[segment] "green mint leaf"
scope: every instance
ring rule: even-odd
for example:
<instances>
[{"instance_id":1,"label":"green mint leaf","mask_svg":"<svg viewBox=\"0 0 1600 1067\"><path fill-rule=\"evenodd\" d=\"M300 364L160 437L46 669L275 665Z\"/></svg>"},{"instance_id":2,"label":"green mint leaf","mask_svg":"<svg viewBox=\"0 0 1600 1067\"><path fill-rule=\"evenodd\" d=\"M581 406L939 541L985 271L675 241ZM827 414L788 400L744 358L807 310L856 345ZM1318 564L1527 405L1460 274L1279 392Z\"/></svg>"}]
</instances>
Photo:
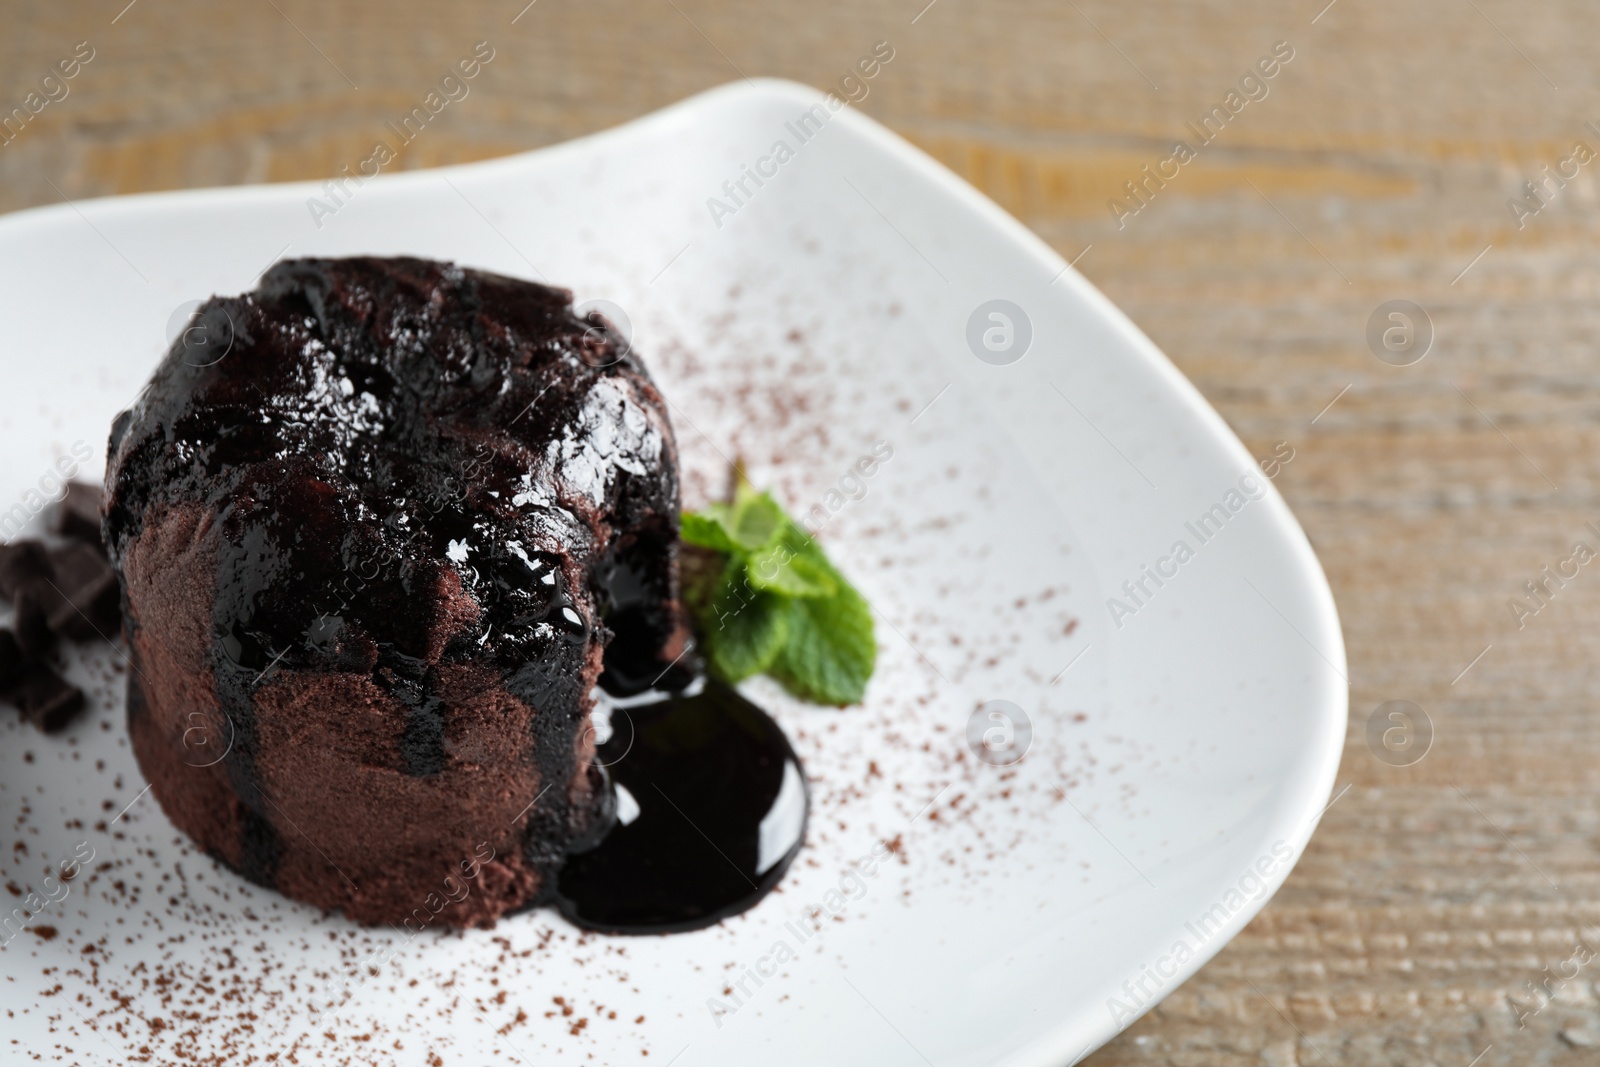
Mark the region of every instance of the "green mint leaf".
<instances>
[{"instance_id":1,"label":"green mint leaf","mask_svg":"<svg viewBox=\"0 0 1600 1067\"><path fill-rule=\"evenodd\" d=\"M815 562L828 571L839 581L843 583L843 578L832 566L819 544L798 524L786 517L784 528L781 532L779 542L789 548L797 555Z\"/></svg>"},{"instance_id":2,"label":"green mint leaf","mask_svg":"<svg viewBox=\"0 0 1600 1067\"><path fill-rule=\"evenodd\" d=\"M726 505L714 505L702 512L684 512L681 518L680 537L687 543L725 554L734 552L736 546L723 521L724 516L714 509L720 508L725 513Z\"/></svg>"},{"instance_id":3,"label":"green mint leaf","mask_svg":"<svg viewBox=\"0 0 1600 1067\"><path fill-rule=\"evenodd\" d=\"M770 673L798 697L818 703L840 705L860 702L875 665L876 649L872 613L866 602L834 566L814 539L788 516L770 493L757 491L737 468L734 499L682 515L682 539L689 545L719 554L703 558L713 566L692 578L686 568L684 592L712 673L732 683L762 672Z\"/></svg>"},{"instance_id":4,"label":"green mint leaf","mask_svg":"<svg viewBox=\"0 0 1600 1067\"><path fill-rule=\"evenodd\" d=\"M854 588L841 580L835 595L823 598L798 598L789 600L786 641L770 672L798 697L822 704L842 705L860 702L875 665L876 648L870 607Z\"/></svg>"},{"instance_id":5,"label":"green mint leaf","mask_svg":"<svg viewBox=\"0 0 1600 1067\"><path fill-rule=\"evenodd\" d=\"M816 559L814 554L801 554L781 540L777 544L754 553L748 558L747 569L749 580L754 586L787 596L809 598L834 596L839 586L835 571L823 560Z\"/></svg>"},{"instance_id":6,"label":"green mint leaf","mask_svg":"<svg viewBox=\"0 0 1600 1067\"><path fill-rule=\"evenodd\" d=\"M717 581L714 591L699 614L700 631L706 645L710 668L726 681L735 682L769 669L782 651L789 633L789 614L785 599L771 592L755 588L746 579L744 563L731 558Z\"/></svg>"},{"instance_id":7,"label":"green mint leaf","mask_svg":"<svg viewBox=\"0 0 1600 1067\"><path fill-rule=\"evenodd\" d=\"M779 504L767 493L744 492L742 486L732 506L728 530L733 541L745 551L754 552L770 546L783 531L788 519Z\"/></svg>"}]
</instances>

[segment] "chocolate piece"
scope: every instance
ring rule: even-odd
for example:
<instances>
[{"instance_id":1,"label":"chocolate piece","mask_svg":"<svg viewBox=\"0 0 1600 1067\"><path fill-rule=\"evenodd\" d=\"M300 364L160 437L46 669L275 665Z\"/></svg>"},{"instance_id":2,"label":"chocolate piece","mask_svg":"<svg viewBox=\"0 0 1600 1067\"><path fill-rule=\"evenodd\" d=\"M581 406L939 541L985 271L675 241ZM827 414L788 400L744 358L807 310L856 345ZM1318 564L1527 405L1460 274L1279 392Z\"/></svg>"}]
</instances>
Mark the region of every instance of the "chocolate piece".
<instances>
[{"instance_id":1,"label":"chocolate piece","mask_svg":"<svg viewBox=\"0 0 1600 1067\"><path fill-rule=\"evenodd\" d=\"M226 356L200 365L175 344L135 406L113 424L105 517L108 553L122 580L130 649L129 730L137 760L169 817L204 848L253 880L368 923L474 925L547 898L567 852L599 835L615 809L589 726L592 692L613 643L634 661L623 674L653 678L684 652L686 635L677 587L678 475L667 407L636 356L599 316L577 317L566 291L419 259L281 261L250 295L210 300L196 316L234 342ZM465 879L465 897L445 899Z\"/></svg>"},{"instance_id":2,"label":"chocolate piece","mask_svg":"<svg viewBox=\"0 0 1600 1067\"><path fill-rule=\"evenodd\" d=\"M55 635L49 627L49 620L52 610L60 608L64 598L43 578L33 580L18 591L14 599L14 612L13 625L17 642L24 657L29 660L38 659L47 655L55 644Z\"/></svg>"},{"instance_id":3,"label":"chocolate piece","mask_svg":"<svg viewBox=\"0 0 1600 1067\"><path fill-rule=\"evenodd\" d=\"M44 543L35 539L23 539L0 545L0 596L12 601L23 586L43 576L54 575Z\"/></svg>"},{"instance_id":4,"label":"chocolate piece","mask_svg":"<svg viewBox=\"0 0 1600 1067\"><path fill-rule=\"evenodd\" d=\"M97 546L101 546L101 509L102 491L100 486L82 482L68 482L64 496L55 507L54 528L57 533Z\"/></svg>"},{"instance_id":5,"label":"chocolate piece","mask_svg":"<svg viewBox=\"0 0 1600 1067\"><path fill-rule=\"evenodd\" d=\"M50 552L50 562L55 573L53 585L58 594L47 618L50 629L61 636L76 640L104 639L113 640L120 627L119 589L115 572L97 547L83 542L76 542Z\"/></svg>"},{"instance_id":6,"label":"chocolate piece","mask_svg":"<svg viewBox=\"0 0 1600 1067\"><path fill-rule=\"evenodd\" d=\"M63 679L47 666L35 664L27 668L21 681L9 696L20 708L23 718L46 733L54 733L65 727L85 707L85 697L82 691Z\"/></svg>"},{"instance_id":7,"label":"chocolate piece","mask_svg":"<svg viewBox=\"0 0 1600 1067\"><path fill-rule=\"evenodd\" d=\"M20 682L23 672L24 658L14 633L8 629L0 629L0 695L8 692Z\"/></svg>"}]
</instances>

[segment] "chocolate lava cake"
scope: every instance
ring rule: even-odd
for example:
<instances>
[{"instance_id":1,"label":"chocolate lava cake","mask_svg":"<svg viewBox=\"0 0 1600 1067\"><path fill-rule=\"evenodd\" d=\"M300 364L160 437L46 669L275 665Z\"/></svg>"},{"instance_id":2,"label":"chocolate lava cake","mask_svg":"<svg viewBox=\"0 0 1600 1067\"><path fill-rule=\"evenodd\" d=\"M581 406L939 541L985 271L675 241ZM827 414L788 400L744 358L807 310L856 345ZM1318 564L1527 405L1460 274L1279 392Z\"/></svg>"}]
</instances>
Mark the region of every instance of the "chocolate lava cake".
<instances>
[{"instance_id":1,"label":"chocolate lava cake","mask_svg":"<svg viewBox=\"0 0 1600 1067\"><path fill-rule=\"evenodd\" d=\"M589 724L594 688L642 689L681 655L688 637L678 596L676 451L664 401L626 341L600 316L577 317L567 291L423 259L298 259L275 264L252 294L209 301L111 432L104 537L122 584L124 627L132 654L127 716L135 755L165 813L206 851L253 881L366 923L480 925L548 898L564 856L590 845L614 820L614 803ZM195 359L194 328L211 341Z\"/></svg>"}]
</instances>

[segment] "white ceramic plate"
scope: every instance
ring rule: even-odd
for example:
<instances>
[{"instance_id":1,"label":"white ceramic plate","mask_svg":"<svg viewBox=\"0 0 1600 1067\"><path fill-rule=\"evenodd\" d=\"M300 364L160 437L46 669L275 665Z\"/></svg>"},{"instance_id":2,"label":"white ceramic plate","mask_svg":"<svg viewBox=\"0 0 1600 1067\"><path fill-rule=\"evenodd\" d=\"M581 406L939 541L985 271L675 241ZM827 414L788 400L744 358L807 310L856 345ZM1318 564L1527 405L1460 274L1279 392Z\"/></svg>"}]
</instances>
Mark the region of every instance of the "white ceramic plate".
<instances>
[{"instance_id":1,"label":"white ceramic plate","mask_svg":"<svg viewBox=\"0 0 1600 1067\"><path fill-rule=\"evenodd\" d=\"M864 706L843 712L797 705L760 679L746 689L775 712L806 762L815 801L807 847L780 890L744 916L700 933L646 938L587 937L543 911L463 935L364 930L254 887L189 848L147 794L124 737L117 653L75 652L73 675L92 689L93 712L63 737L47 738L0 716L0 881L43 892L45 872L89 848L94 862L0 951L5 1048L50 1062L171 1060L179 1054L296 1054L299 1062L550 1063L1063 1065L1079 1058L1181 983L1248 921L1289 873L1327 801L1344 735L1347 700L1342 639L1331 595L1307 541L1268 479L1198 393L1121 313L1018 222L884 128L795 84L764 81L727 86L605 134L505 160L377 178L312 214L319 186L282 185L132 197L49 207L0 219L0 301L7 396L0 412L0 513L28 495L78 440L94 450L84 474L97 476L110 418L135 395L194 299L247 290L280 255L416 254L560 284L620 308L673 409L691 505L719 490L736 455L798 512L821 506L823 540L879 612L880 666ZM1022 710L1032 734L1025 759L1006 767L980 762L967 742L970 720L1009 759L1026 730L988 717L991 700ZM893 453L857 482L850 472L875 446Z\"/></svg>"}]
</instances>

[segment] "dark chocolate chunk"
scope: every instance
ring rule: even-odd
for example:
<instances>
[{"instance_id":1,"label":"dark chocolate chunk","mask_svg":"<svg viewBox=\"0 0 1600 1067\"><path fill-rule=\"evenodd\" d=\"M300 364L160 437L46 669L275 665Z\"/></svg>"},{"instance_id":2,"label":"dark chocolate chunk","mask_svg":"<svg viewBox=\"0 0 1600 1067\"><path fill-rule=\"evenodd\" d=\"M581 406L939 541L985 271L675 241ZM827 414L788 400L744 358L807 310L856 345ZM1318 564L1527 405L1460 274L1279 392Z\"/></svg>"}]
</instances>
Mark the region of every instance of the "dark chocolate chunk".
<instances>
[{"instance_id":1,"label":"dark chocolate chunk","mask_svg":"<svg viewBox=\"0 0 1600 1067\"><path fill-rule=\"evenodd\" d=\"M46 733L53 733L65 727L85 706L85 697L83 692L42 664L36 664L28 668L20 684L12 691L11 698L20 708L23 718Z\"/></svg>"},{"instance_id":2,"label":"dark chocolate chunk","mask_svg":"<svg viewBox=\"0 0 1600 1067\"><path fill-rule=\"evenodd\" d=\"M68 482L64 498L55 507L54 530L65 536L96 545L101 545L100 511L102 492L98 485L82 482Z\"/></svg>"},{"instance_id":3,"label":"dark chocolate chunk","mask_svg":"<svg viewBox=\"0 0 1600 1067\"><path fill-rule=\"evenodd\" d=\"M53 609L58 608L63 599L46 580L36 579L19 590L14 597L14 614L13 625L17 642L25 659L36 659L47 655L54 644L55 638L48 621Z\"/></svg>"},{"instance_id":4,"label":"dark chocolate chunk","mask_svg":"<svg viewBox=\"0 0 1600 1067\"><path fill-rule=\"evenodd\" d=\"M0 597L13 601L21 588L40 577L53 574L47 551L43 543L35 539L23 539L0 545Z\"/></svg>"},{"instance_id":5,"label":"dark chocolate chunk","mask_svg":"<svg viewBox=\"0 0 1600 1067\"><path fill-rule=\"evenodd\" d=\"M76 542L50 552L49 556L55 575L53 586L56 593L47 621L51 630L61 636L76 640L114 639L120 625L120 601L116 575L109 562L96 547L82 542Z\"/></svg>"},{"instance_id":6,"label":"dark chocolate chunk","mask_svg":"<svg viewBox=\"0 0 1600 1067\"><path fill-rule=\"evenodd\" d=\"M0 629L0 693L9 691L19 683L22 677L24 661L23 655L14 633L8 629Z\"/></svg>"}]
</instances>

